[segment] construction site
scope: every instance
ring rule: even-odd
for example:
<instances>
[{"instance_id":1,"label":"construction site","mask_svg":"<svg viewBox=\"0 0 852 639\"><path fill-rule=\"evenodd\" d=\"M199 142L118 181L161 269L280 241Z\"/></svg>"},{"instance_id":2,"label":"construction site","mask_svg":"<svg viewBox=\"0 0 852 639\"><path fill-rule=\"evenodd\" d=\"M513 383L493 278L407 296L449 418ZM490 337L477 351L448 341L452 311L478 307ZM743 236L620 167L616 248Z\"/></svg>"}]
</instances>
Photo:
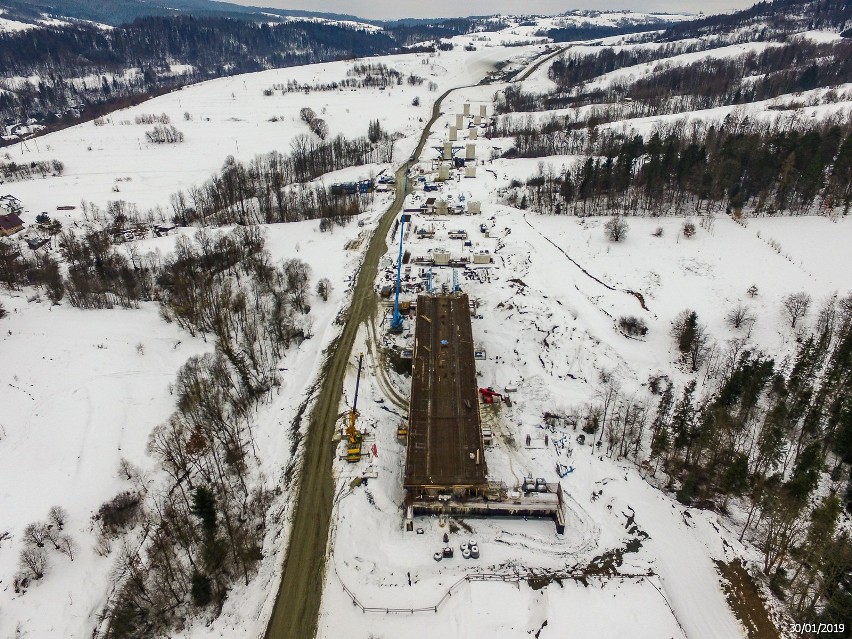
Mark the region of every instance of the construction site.
<instances>
[{"instance_id":1,"label":"construction site","mask_svg":"<svg viewBox=\"0 0 852 639\"><path fill-rule=\"evenodd\" d=\"M536 471L508 485L505 477L489 473L488 459L494 438L490 426L483 428L483 410L493 421L504 401L510 404L510 396L478 383L476 360L485 358L485 345L474 340L473 324L478 304L464 289L467 281L478 290L487 287L496 268L492 257L499 244L491 236L478 201L464 195L462 178L476 178L478 132L489 127L486 105L481 105L476 116L468 103L460 113L450 118L449 140L433 146L435 155L428 165L422 163L406 177L404 209L391 230L396 259L386 265L376 289L386 301L386 313L382 322L385 350L410 364L410 384L406 413L396 429L404 461L401 474L406 531L418 530L415 520L418 516L437 517L442 526L448 517L515 517L552 519L561 535L565 526L562 489L558 482L549 482ZM341 457L352 463L377 454L373 435L358 426L358 388L362 363L360 358L355 396L340 437L348 443ZM462 148L452 145L467 124L468 143ZM373 473L368 470L361 476L368 481ZM428 194L436 190L438 199Z\"/></svg>"}]
</instances>

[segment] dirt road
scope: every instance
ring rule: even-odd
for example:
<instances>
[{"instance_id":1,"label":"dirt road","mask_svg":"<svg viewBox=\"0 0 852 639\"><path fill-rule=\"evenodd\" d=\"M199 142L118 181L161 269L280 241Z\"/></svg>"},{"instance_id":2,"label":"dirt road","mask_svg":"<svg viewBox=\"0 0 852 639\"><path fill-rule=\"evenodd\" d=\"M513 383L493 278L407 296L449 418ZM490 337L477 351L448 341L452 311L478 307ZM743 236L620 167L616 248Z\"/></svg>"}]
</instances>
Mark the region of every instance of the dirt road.
<instances>
[{"instance_id":1,"label":"dirt road","mask_svg":"<svg viewBox=\"0 0 852 639\"><path fill-rule=\"evenodd\" d=\"M335 449L331 441L338 413L344 377L358 329L376 311L377 299L373 286L376 279L379 260L387 250L386 239L392 224L403 205L406 172L414 160L410 159L396 171L396 196L373 234L357 277L343 331L327 348L317 400L312 410L305 441L304 456L299 471L298 496L280 588L266 634L267 639L308 639L315 636L323 588L327 541L334 494L332 463ZM439 115L442 101L453 90L449 90L436 99L431 118L425 126L412 159L419 157L432 125Z\"/></svg>"}]
</instances>

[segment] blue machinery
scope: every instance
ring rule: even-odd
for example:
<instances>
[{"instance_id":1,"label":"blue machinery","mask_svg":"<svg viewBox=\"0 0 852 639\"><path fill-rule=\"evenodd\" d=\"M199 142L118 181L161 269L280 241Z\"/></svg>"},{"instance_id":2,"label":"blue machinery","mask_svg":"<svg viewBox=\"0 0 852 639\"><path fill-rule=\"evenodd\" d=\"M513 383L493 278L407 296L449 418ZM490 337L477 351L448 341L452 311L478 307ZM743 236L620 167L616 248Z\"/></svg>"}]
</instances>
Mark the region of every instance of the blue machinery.
<instances>
[{"instance_id":1,"label":"blue machinery","mask_svg":"<svg viewBox=\"0 0 852 639\"><path fill-rule=\"evenodd\" d=\"M398 261L395 291L395 297L393 315L390 328L391 332L398 333L402 331L403 323L403 318L399 311L399 297L401 285L401 269L403 253L403 243L405 222L408 217L405 213L401 216L400 233L400 239ZM408 170L406 170L403 193L403 199L407 194L407 188Z\"/></svg>"},{"instance_id":2,"label":"blue machinery","mask_svg":"<svg viewBox=\"0 0 852 639\"><path fill-rule=\"evenodd\" d=\"M391 326L391 332L402 332L403 318L399 311L399 297L401 285L401 269L403 253L403 240L406 215L403 215L400 227L400 239L398 261L396 281L395 297L393 315Z\"/></svg>"}]
</instances>

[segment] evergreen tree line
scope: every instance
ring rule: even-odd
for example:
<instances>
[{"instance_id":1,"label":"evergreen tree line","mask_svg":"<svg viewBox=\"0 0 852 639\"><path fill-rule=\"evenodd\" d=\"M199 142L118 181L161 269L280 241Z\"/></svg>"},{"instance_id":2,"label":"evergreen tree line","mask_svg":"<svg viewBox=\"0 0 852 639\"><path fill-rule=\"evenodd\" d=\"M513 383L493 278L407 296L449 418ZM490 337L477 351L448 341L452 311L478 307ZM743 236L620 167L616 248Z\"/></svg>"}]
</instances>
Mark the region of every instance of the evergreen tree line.
<instances>
[{"instance_id":1,"label":"evergreen tree line","mask_svg":"<svg viewBox=\"0 0 852 639\"><path fill-rule=\"evenodd\" d=\"M679 390L665 374L649 379L650 401L625 393L612 378L591 404L564 416L602 444L608 456L632 459L645 473L655 477L684 504L735 513L741 540L748 540L761 552L763 577L798 622L852 623L852 539L847 526L841 526L843 509L852 512L852 294L827 300L818 312L812 328L804 332L794 360L790 364L754 350L745 336L732 339L725 347L715 344L697 313L687 309L675 320L672 332L678 366L691 376Z\"/></svg>"},{"instance_id":2,"label":"evergreen tree line","mask_svg":"<svg viewBox=\"0 0 852 639\"><path fill-rule=\"evenodd\" d=\"M0 95L0 119L11 123L31 116L50 125L70 109L92 110L95 105L112 102L214 77L345 58L384 54L397 50L398 44L386 34L314 22L293 22L272 25L243 20L175 16L139 18L130 24L107 30L81 24L0 33L0 59L4 60L2 76L6 78L39 76L38 84L4 81ZM191 65L195 71L177 76L170 74L169 64ZM133 67L141 70L136 76L126 77L123 72Z\"/></svg>"},{"instance_id":3,"label":"evergreen tree line","mask_svg":"<svg viewBox=\"0 0 852 639\"><path fill-rule=\"evenodd\" d=\"M482 20L463 18L453 18L438 22L422 20L402 20L384 25L384 31L402 46L406 46L470 33L482 30L494 31L510 27L508 23L498 18L487 18Z\"/></svg>"},{"instance_id":4,"label":"evergreen tree line","mask_svg":"<svg viewBox=\"0 0 852 639\"><path fill-rule=\"evenodd\" d=\"M618 49L606 47L592 53L584 52L569 49L552 63L548 70L548 78L555 82L559 91L565 91L579 84L619 69L672 57L678 55L712 49L728 44L717 40L698 40L686 42L661 43L656 47L626 47Z\"/></svg>"},{"instance_id":5,"label":"evergreen tree line","mask_svg":"<svg viewBox=\"0 0 852 639\"><path fill-rule=\"evenodd\" d=\"M807 30L821 29L838 31L849 27L852 22L852 6L845 0L774 0L760 2L744 10L727 14L712 15L675 24L667 29L659 39L670 41L707 36L725 36L752 29L759 29L763 37L791 34Z\"/></svg>"},{"instance_id":6,"label":"evergreen tree line","mask_svg":"<svg viewBox=\"0 0 852 639\"><path fill-rule=\"evenodd\" d=\"M674 66L637 79L622 87L613 86L610 92L627 92L634 101L654 101L664 112L696 110L766 100L786 94L826 87L838 86L852 81L852 41L845 39L829 43L816 43L802 38L778 47L769 47L758 53L753 52L733 58L708 58L691 64Z\"/></svg>"},{"instance_id":7,"label":"evergreen tree line","mask_svg":"<svg viewBox=\"0 0 852 639\"><path fill-rule=\"evenodd\" d=\"M590 55L571 54L554 62L548 71L549 77L557 83L557 90L547 93L524 92L520 87L509 87L495 96L495 112L499 114L537 111L605 104L621 105L611 113L620 119L677 113L748 103L819 88L839 86L852 81L852 41L845 39L824 44L797 38L785 44L733 57L719 58L708 57L686 65L667 64L663 55L669 48L644 50L626 49L616 53L609 49ZM605 88L588 88L587 83L608 71L644 62L646 58L661 61L653 73L634 79L616 79ZM711 47L703 43L691 45L700 51ZM676 43L671 52L675 56L681 44ZM827 103L840 96L823 96Z\"/></svg>"},{"instance_id":8,"label":"evergreen tree line","mask_svg":"<svg viewBox=\"0 0 852 639\"><path fill-rule=\"evenodd\" d=\"M595 25L588 23L572 26L558 27L545 30L539 30L536 35L550 38L555 42L572 42L644 32L652 29L657 30L664 29L676 23L664 20L652 21L636 24L623 19L620 24L615 26Z\"/></svg>"},{"instance_id":9,"label":"evergreen tree line","mask_svg":"<svg viewBox=\"0 0 852 639\"><path fill-rule=\"evenodd\" d=\"M528 181L525 189L512 189L507 196L511 205L522 201L524 206L545 213L589 215L619 211L628 214L684 214L723 211L737 215L745 209L749 214L760 215L821 213L828 214L848 213L852 200L852 127L848 125L820 125L803 131L744 125L732 119L726 126L688 129L681 126L652 134L647 140L641 136L611 136L598 143L597 153L559 175L543 166L537 176Z\"/></svg>"}]
</instances>

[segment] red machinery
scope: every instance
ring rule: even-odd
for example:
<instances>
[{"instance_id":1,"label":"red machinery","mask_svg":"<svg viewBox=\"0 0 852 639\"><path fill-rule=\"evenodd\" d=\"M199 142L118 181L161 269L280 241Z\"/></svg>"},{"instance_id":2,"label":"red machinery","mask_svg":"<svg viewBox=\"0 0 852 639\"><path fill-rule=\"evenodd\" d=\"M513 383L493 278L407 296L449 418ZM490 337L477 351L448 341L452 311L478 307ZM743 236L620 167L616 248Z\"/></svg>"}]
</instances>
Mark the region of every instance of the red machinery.
<instances>
[{"instance_id":1,"label":"red machinery","mask_svg":"<svg viewBox=\"0 0 852 639\"><path fill-rule=\"evenodd\" d=\"M503 395L493 390L490 386L489 388L480 388L479 392L485 404L492 404L495 397L501 400L503 399Z\"/></svg>"}]
</instances>

